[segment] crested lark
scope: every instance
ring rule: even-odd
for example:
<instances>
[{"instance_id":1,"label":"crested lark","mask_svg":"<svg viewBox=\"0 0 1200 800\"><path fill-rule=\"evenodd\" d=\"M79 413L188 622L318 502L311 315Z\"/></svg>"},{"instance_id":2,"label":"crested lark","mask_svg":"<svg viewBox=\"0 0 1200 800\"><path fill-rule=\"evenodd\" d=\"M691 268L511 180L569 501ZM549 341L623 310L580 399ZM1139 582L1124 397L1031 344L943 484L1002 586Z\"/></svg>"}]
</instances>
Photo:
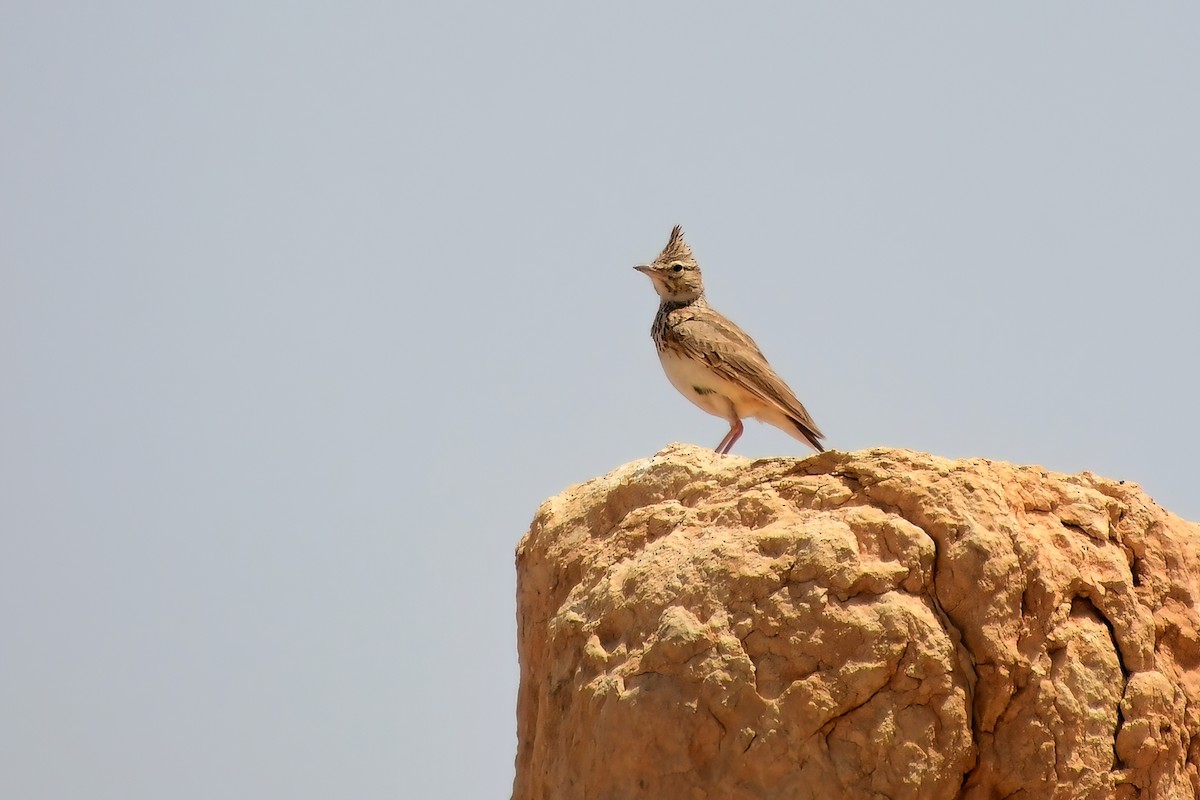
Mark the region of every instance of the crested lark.
<instances>
[{"instance_id":1,"label":"crested lark","mask_svg":"<svg viewBox=\"0 0 1200 800\"><path fill-rule=\"evenodd\" d=\"M742 418L753 417L778 428L820 452L824 450L819 440L824 437L808 413L785 382L774 372L751 337L707 304L700 270L680 226L674 227L666 247L652 263L633 267L649 276L661 300L651 331L665 374L676 389L700 408L729 422L730 430L715 449L718 454L727 454L743 432Z\"/></svg>"}]
</instances>

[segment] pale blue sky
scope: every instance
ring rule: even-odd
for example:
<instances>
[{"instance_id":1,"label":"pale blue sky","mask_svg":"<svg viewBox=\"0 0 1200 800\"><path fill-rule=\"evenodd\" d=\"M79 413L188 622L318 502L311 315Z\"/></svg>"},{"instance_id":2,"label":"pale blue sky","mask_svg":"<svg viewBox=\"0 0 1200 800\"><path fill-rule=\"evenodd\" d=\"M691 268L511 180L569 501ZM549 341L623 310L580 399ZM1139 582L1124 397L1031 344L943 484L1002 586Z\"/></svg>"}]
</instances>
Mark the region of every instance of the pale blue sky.
<instances>
[{"instance_id":1,"label":"pale blue sky","mask_svg":"<svg viewBox=\"0 0 1200 800\"><path fill-rule=\"evenodd\" d=\"M647 332L657 302L647 279L629 268L656 255L673 224L682 223L706 273L712 303L752 333L839 450L889 445L1138 480L1163 506L1200 520L1196 481L1200 266L1200 9L1191 3L944 4L383 4L8 3L0 14L0 502L0 796L41 799L507 797L515 748L514 546L544 497L678 440L714 446L726 429L676 394L662 375ZM751 421L735 453L803 456L798 442Z\"/></svg>"}]
</instances>

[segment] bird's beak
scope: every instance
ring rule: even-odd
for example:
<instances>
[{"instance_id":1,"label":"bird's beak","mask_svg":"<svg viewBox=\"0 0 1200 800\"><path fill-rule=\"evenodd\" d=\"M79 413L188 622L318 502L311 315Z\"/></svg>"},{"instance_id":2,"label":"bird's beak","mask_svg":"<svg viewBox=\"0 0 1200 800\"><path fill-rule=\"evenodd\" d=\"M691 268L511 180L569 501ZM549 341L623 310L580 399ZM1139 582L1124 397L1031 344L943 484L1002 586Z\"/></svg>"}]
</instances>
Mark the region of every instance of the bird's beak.
<instances>
[{"instance_id":1,"label":"bird's beak","mask_svg":"<svg viewBox=\"0 0 1200 800\"><path fill-rule=\"evenodd\" d=\"M638 265L633 267L636 270L644 273L648 275L652 274L653 268L648 265Z\"/></svg>"}]
</instances>

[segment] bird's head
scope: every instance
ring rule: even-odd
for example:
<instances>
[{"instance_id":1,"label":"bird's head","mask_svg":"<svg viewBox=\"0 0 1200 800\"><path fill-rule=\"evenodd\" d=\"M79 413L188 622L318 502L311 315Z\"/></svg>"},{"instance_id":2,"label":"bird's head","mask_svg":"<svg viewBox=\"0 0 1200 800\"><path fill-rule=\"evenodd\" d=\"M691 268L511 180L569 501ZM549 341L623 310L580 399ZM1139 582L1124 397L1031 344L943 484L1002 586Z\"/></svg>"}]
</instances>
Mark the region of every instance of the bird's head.
<instances>
[{"instance_id":1,"label":"bird's head","mask_svg":"<svg viewBox=\"0 0 1200 800\"><path fill-rule=\"evenodd\" d=\"M704 292L701 272L689 246L684 239L682 228L677 225L672 230L669 241L657 258L649 264L634 266L635 269L648 275L661 299L673 303L690 303L702 296Z\"/></svg>"}]
</instances>

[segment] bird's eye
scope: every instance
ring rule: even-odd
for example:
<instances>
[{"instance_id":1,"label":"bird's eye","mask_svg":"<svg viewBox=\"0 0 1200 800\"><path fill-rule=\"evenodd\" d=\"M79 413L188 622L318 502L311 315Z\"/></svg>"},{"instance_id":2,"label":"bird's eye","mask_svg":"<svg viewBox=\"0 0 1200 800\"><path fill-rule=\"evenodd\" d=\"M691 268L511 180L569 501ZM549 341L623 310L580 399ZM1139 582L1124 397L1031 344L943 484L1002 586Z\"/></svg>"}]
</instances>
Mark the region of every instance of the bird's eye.
<instances>
[{"instance_id":1,"label":"bird's eye","mask_svg":"<svg viewBox=\"0 0 1200 800\"><path fill-rule=\"evenodd\" d=\"M674 263L671 268L673 272L678 273L682 271L684 267L681 263Z\"/></svg>"}]
</instances>

